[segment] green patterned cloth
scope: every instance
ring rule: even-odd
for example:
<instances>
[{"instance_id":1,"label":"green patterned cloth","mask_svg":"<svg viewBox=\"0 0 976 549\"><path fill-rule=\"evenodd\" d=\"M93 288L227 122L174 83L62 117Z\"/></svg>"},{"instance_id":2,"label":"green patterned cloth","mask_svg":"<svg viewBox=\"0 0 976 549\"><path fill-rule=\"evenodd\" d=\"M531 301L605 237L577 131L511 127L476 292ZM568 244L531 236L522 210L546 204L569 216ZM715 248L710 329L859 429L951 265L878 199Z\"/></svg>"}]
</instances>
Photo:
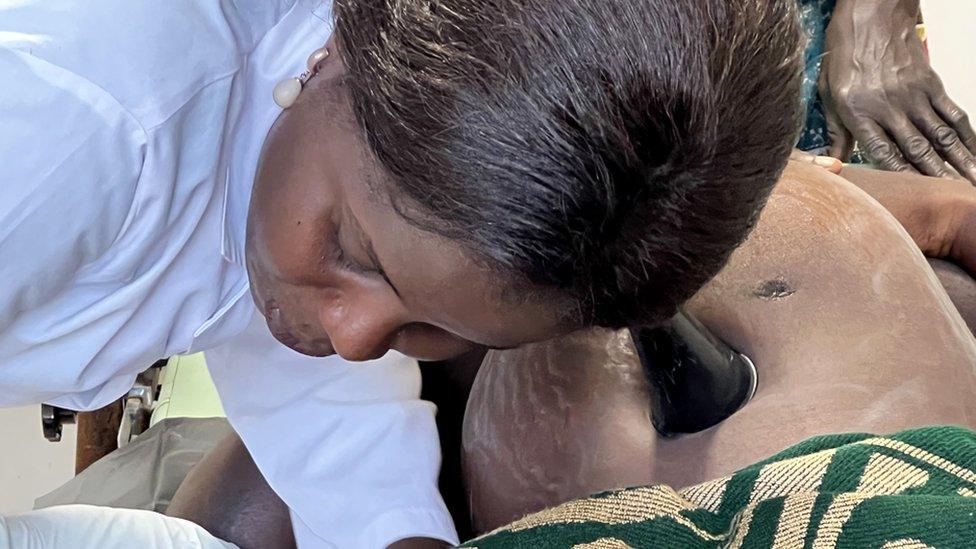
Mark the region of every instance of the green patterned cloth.
<instances>
[{"instance_id":1,"label":"green patterned cloth","mask_svg":"<svg viewBox=\"0 0 976 549\"><path fill-rule=\"evenodd\" d=\"M930 427L882 437L865 434L830 435L813 438L730 476L678 491L666 486L642 487L610 492L571 502L527 517L464 545L481 549L522 548L574 548L597 549L648 548L768 548L937 549L976 548L976 433L957 427Z\"/></svg>"}]
</instances>

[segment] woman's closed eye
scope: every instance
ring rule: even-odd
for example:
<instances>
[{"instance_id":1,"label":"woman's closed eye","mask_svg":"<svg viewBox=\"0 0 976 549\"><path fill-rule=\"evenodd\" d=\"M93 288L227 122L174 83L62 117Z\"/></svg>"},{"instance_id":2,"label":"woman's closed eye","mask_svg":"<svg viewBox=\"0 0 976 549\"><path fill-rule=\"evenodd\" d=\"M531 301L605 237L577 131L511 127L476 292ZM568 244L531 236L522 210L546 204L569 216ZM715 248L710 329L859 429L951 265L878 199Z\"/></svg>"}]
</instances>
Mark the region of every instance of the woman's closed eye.
<instances>
[{"instance_id":1,"label":"woman's closed eye","mask_svg":"<svg viewBox=\"0 0 976 549\"><path fill-rule=\"evenodd\" d=\"M337 230L334 234L332 241L332 260L334 265L339 268L360 275L364 275L376 274L377 268L373 265L369 265L355 256L357 255L346 250L351 245L342 243L341 231Z\"/></svg>"},{"instance_id":2,"label":"woman's closed eye","mask_svg":"<svg viewBox=\"0 0 976 549\"><path fill-rule=\"evenodd\" d=\"M373 247L371 240L354 216L349 214L336 232L338 256L338 262L352 272L367 276L379 276L390 286L397 295L402 297L400 291L387 274Z\"/></svg>"}]
</instances>

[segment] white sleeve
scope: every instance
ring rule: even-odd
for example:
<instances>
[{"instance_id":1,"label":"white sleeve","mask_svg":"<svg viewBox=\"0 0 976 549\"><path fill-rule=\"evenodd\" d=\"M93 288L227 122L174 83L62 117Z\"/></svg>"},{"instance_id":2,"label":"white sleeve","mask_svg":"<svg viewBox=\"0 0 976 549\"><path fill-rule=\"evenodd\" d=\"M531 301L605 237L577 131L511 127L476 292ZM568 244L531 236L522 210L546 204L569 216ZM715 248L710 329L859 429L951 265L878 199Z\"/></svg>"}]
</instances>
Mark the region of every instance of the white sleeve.
<instances>
[{"instance_id":1,"label":"white sleeve","mask_svg":"<svg viewBox=\"0 0 976 549\"><path fill-rule=\"evenodd\" d=\"M0 46L0 170L0 270L0 334L20 312L32 310L45 302L73 278L79 269L108 248L126 220L141 171L146 139L143 129L111 96L87 80L23 51Z\"/></svg>"},{"instance_id":2,"label":"white sleeve","mask_svg":"<svg viewBox=\"0 0 976 549\"><path fill-rule=\"evenodd\" d=\"M75 312L67 307L51 307L62 293L73 286L79 272L109 249L126 221L142 171L147 137L142 127L111 95L81 76L40 58L28 49L15 49L4 44L4 33L0 31L0 406L40 402L71 392L79 383L89 345L70 341L83 336L72 319ZM105 384L116 395L125 391L125 380L118 376ZM42 342L57 341L38 351ZM46 351L42 361L36 358Z\"/></svg>"},{"instance_id":3,"label":"white sleeve","mask_svg":"<svg viewBox=\"0 0 976 549\"><path fill-rule=\"evenodd\" d=\"M237 545L217 539L201 527L189 521L145 510L112 508L86 505L57 506L6 517L0 516L0 549L124 549L129 548L152 549L237 549Z\"/></svg>"},{"instance_id":4,"label":"white sleeve","mask_svg":"<svg viewBox=\"0 0 976 549\"><path fill-rule=\"evenodd\" d=\"M440 454L433 404L420 400L420 376L417 362L395 353L368 363L349 363L338 357L316 358L299 355L273 339L259 314L245 332L228 343L206 353L207 362L228 417L272 487L291 509L295 533L300 549L325 547L378 549L405 537L429 537L457 544L453 523L438 490Z\"/></svg>"}]
</instances>

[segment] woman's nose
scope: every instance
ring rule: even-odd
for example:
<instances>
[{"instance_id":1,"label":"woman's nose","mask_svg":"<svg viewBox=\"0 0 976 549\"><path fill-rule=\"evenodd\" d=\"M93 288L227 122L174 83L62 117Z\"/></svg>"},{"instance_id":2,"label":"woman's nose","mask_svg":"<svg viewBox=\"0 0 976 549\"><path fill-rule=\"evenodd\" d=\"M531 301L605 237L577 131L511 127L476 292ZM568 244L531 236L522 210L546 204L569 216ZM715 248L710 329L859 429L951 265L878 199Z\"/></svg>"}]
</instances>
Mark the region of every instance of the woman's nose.
<instances>
[{"instance_id":1,"label":"woman's nose","mask_svg":"<svg viewBox=\"0 0 976 549\"><path fill-rule=\"evenodd\" d=\"M406 322L405 311L398 299L383 292L365 292L354 294L347 293L323 307L320 317L323 326L327 333L337 354L349 361L362 361L376 359L387 353L397 332Z\"/></svg>"}]
</instances>

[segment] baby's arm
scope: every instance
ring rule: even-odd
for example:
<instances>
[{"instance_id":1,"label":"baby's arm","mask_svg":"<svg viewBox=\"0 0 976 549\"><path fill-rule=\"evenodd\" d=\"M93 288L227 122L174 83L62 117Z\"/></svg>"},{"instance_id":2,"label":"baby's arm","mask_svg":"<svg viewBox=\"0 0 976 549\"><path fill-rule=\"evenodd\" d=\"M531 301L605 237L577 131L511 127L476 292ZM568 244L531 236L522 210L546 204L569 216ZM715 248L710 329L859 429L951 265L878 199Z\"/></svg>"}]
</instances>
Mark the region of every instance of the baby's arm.
<instances>
[{"instance_id":1,"label":"baby's arm","mask_svg":"<svg viewBox=\"0 0 976 549\"><path fill-rule=\"evenodd\" d=\"M840 175L860 188L884 206L902 225L928 257L949 260L968 270L970 274L976 274L976 187L964 180L928 177L913 173L897 173L845 166Z\"/></svg>"}]
</instances>

